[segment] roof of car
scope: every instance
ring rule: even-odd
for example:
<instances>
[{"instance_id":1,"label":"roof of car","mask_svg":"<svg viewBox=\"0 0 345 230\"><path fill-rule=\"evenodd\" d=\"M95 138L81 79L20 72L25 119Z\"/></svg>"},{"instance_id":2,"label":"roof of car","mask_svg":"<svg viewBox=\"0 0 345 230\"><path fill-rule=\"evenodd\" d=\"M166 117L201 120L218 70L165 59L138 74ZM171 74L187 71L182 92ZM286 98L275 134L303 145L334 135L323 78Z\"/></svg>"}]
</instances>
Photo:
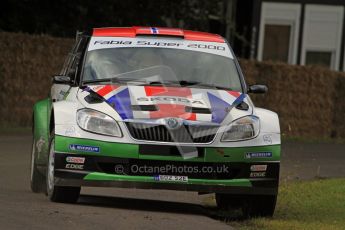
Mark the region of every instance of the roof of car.
<instances>
[{"instance_id":1,"label":"roof of car","mask_svg":"<svg viewBox=\"0 0 345 230\"><path fill-rule=\"evenodd\" d=\"M153 27L143 27L136 26L132 27L116 27L98 28L94 28L92 32L92 36L97 37L135 37L139 35L168 36L172 36L181 37L187 40L201 41L214 42L224 43L225 42L224 38L219 35L210 33L186 30L175 28Z\"/></svg>"}]
</instances>

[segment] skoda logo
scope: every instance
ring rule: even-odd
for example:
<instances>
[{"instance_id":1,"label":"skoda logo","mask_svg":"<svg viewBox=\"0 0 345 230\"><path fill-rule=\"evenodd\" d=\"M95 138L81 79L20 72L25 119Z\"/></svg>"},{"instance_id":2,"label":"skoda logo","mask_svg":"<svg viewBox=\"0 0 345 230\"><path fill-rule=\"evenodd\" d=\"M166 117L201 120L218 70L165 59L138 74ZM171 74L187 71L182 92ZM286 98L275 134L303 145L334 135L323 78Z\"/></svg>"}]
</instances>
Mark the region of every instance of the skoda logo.
<instances>
[{"instance_id":1,"label":"skoda logo","mask_svg":"<svg viewBox=\"0 0 345 230\"><path fill-rule=\"evenodd\" d=\"M182 125L182 124L181 120L180 120L176 118L167 118L166 120L165 118L165 123L167 128L170 129L177 129L181 127Z\"/></svg>"}]
</instances>

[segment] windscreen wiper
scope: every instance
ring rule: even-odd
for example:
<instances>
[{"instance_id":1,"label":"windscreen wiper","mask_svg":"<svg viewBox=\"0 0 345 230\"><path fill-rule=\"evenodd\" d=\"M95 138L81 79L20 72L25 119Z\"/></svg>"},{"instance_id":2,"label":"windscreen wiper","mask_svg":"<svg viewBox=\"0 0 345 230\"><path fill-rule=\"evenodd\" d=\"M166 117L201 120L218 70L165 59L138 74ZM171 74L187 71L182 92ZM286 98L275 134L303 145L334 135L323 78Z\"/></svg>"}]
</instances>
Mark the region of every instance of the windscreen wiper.
<instances>
[{"instance_id":1,"label":"windscreen wiper","mask_svg":"<svg viewBox=\"0 0 345 230\"><path fill-rule=\"evenodd\" d=\"M175 83L180 85L181 86L194 86L207 87L219 89L226 90L232 90L231 88L218 85L212 84L208 84L200 82L194 81L190 81L182 80L180 81L176 81Z\"/></svg>"},{"instance_id":2,"label":"windscreen wiper","mask_svg":"<svg viewBox=\"0 0 345 230\"><path fill-rule=\"evenodd\" d=\"M100 83L110 82L111 83L115 83L132 82L147 82L140 79L128 78L121 78L113 77L115 78L110 78L98 79L83 81L83 84L87 84Z\"/></svg>"},{"instance_id":3,"label":"windscreen wiper","mask_svg":"<svg viewBox=\"0 0 345 230\"><path fill-rule=\"evenodd\" d=\"M156 85L161 86L170 85L174 85L178 84L177 82L169 81L146 81L140 85L150 85L154 86Z\"/></svg>"},{"instance_id":4,"label":"windscreen wiper","mask_svg":"<svg viewBox=\"0 0 345 230\"><path fill-rule=\"evenodd\" d=\"M109 78L105 78L107 79L96 79L84 81L81 83L86 84L101 83L107 82L109 82L113 81Z\"/></svg>"},{"instance_id":5,"label":"windscreen wiper","mask_svg":"<svg viewBox=\"0 0 345 230\"><path fill-rule=\"evenodd\" d=\"M197 85L195 86L207 87L219 89L223 90L227 90L231 91L232 90L231 88L218 85L214 84L198 83L194 85Z\"/></svg>"}]
</instances>

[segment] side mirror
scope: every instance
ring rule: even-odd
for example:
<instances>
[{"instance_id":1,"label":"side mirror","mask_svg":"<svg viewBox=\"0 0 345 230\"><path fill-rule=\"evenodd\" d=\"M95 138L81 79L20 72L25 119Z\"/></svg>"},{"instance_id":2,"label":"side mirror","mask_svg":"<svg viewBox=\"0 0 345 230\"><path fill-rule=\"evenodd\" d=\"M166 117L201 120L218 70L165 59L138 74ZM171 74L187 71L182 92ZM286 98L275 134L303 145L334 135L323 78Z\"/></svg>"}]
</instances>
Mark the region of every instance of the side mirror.
<instances>
[{"instance_id":1,"label":"side mirror","mask_svg":"<svg viewBox=\"0 0 345 230\"><path fill-rule=\"evenodd\" d=\"M265 85L251 85L248 90L248 94L249 93L264 94L265 93L268 91L268 87Z\"/></svg>"},{"instance_id":2,"label":"side mirror","mask_svg":"<svg viewBox=\"0 0 345 230\"><path fill-rule=\"evenodd\" d=\"M58 76L53 76L52 79L53 83L56 84L71 84L71 78L67 76L57 75Z\"/></svg>"}]
</instances>

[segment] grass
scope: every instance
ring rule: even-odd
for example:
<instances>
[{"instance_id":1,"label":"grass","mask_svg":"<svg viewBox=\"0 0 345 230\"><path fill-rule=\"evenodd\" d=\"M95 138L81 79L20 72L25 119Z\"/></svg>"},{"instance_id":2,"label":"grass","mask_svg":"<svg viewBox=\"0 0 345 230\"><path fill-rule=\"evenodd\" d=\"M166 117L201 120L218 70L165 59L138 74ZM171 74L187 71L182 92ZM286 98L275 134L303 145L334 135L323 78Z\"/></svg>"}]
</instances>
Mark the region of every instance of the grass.
<instances>
[{"instance_id":1,"label":"grass","mask_svg":"<svg viewBox=\"0 0 345 230\"><path fill-rule=\"evenodd\" d=\"M305 182L290 182L280 187L277 206L273 219L264 218L260 218L243 221L232 221L228 223L236 229L245 230L277 230L323 230L327 229L334 230L345 230L345 179L330 179L326 180L320 180Z\"/></svg>"}]
</instances>

